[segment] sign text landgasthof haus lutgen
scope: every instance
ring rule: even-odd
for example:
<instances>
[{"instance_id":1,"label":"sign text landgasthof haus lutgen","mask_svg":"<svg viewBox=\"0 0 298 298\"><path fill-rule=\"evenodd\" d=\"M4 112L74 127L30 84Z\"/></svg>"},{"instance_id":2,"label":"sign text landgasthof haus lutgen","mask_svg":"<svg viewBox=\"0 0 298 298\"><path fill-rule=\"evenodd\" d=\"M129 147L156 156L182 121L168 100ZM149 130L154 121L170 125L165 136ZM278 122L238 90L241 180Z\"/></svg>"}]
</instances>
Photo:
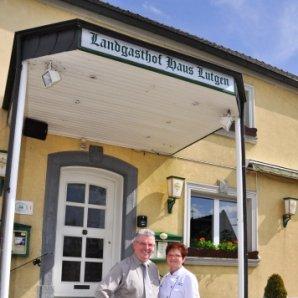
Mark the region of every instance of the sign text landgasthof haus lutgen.
<instances>
[{"instance_id":1,"label":"sign text landgasthof haus lutgen","mask_svg":"<svg viewBox=\"0 0 298 298\"><path fill-rule=\"evenodd\" d=\"M82 28L81 47L90 50L129 62L154 69L179 77L214 87L227 92L233 93L235 92L234 83L234 78L230 76L193 63L188 62L156 51L150 50L140 46L96 32L85 29Z\"/></svg>"}]
</instances>

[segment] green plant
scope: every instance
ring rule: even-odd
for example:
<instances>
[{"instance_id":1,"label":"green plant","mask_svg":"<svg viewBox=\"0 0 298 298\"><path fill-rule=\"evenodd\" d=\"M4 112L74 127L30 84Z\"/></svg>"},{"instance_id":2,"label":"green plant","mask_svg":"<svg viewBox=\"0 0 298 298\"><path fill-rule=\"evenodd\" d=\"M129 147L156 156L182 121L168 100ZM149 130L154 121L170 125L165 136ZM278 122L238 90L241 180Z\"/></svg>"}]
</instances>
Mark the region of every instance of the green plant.
<instances>
[{"instance_id":1,"label":"green plant","mask_svg":"<svg viewBox=\"0 0 298 298\"><path fill-rule=\"evenodd\" d=\"M195 244L196 247L202 249L216 249L216 245L210 240L206 240L204 239L206 238L202 237L198 239Z\"/></svg>"},{"instance_id":2,"label":"green plant","mask_svg":"<svg viewBox=\"0 0 298 298\"><path fill-rule=\"evenodd\" d=\"M265 288L264 298L286 298L287 296L287 292L285 288L284 283L280 275L276 274L274 274L270 276L267 282L267 284Z\"/></svg>"},{"instance_id":3,"label":"green plant","mask_svg":"<svg viewBox=\"0 0 298 298\"><path fill-rule=\"evenodd\" d=\"M231 241L225 241L220 243L219 243L217 247L220 250L232 252L232 251L236 251L237 249L237 243L235 243Z\"/></svg>"},{"instance_id":4,"label":"green plant","mask_svg":"<svg viewBox=\"0 0 298 298\"><path fill-rule=\"evenodd\" d=\"M232 252L237 250L237 242L228 241L224 241L216 245L210 240L207 240L203 237L198 238L200 239L193 239L191 242L191 247L195 247L200 249L219 250L225 251Z\"/></svg>"}]
</instances>

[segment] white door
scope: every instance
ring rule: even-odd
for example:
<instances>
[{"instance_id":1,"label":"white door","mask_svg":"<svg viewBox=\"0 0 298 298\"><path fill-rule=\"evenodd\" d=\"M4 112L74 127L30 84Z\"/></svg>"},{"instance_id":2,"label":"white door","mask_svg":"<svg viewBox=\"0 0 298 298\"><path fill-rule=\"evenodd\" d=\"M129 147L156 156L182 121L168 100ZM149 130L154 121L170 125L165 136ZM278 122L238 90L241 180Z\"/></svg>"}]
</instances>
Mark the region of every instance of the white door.
<instances>
[{"instance_id":1,"label":"white door","mask_svg":"<svg viewBox=\"0 0 298 298\"><path fill-rule=\"evenodd\" d=\"M60 176L57 221L55 252L55 262L53 272L54 296L75 297L93 297L97 284L113 265L120 260L123 184L123 177L112 172L100 169L83 167L65 167L61 169Z\"/></svg>"}]
</instances>

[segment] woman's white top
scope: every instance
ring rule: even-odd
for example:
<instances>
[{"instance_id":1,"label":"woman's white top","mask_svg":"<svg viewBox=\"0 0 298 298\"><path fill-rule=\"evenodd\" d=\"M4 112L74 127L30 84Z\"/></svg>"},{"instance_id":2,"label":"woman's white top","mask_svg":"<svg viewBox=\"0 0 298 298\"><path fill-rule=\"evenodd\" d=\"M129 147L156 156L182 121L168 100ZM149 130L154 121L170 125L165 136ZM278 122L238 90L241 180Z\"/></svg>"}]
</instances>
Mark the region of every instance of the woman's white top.
<instances>
[{"instance_id":1,"label":"woman's white top","mask_svg":"<svg viewBox=\"0 0 298 298\"><path fill-rule=\"evenodd\" d=\"M172 274L168 273L162 278L159 290L158 298L199 298L199 291L198 282L196 276L182 266L181 268L180 268Z\"/></svg>"}]
</instances>

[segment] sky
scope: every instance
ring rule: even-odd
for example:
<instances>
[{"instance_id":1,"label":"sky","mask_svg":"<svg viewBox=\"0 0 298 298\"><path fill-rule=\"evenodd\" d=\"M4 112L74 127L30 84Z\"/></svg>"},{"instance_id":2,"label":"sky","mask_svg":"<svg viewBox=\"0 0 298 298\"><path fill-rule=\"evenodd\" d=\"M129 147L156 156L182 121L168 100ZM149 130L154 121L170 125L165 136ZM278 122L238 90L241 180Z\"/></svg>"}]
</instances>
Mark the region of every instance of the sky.
<instances>
[{"instance_id":1,"label":"sky","mask_svg":"<svg viewBox=\"0 0 298 298\"><path fill-rule=\"evenodd\" d=\"M298 0L105 0L110 4L141 15L156 21L176 28L239 52L257 59L288 72L298 75Z\"/></svg>"}]
</instances>

